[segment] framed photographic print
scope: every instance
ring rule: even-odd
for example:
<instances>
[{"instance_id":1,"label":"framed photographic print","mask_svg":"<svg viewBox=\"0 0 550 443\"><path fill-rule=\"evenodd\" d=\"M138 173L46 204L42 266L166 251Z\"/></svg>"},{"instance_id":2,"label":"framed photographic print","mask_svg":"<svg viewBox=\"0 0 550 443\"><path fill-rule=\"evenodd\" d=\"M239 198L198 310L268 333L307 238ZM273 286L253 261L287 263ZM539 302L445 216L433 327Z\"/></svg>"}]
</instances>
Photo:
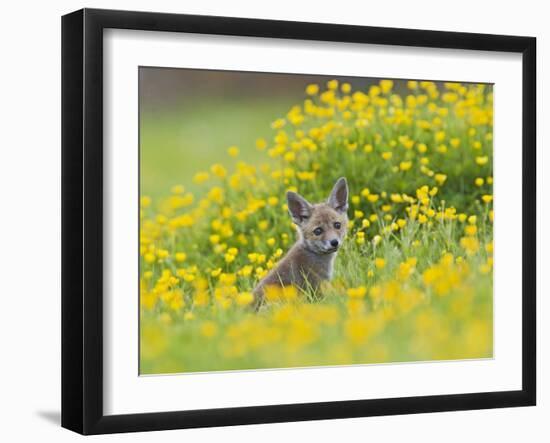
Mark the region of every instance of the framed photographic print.
<instances>
[{"instance_id":1,"label":"framed photographic print","mask_svg":"<svg viewBox=\"0 0 550 443\"><path fill-rule=\"evenodd\" d=\"M108 433L535 405L536 394L535 315L536 286L535 38L231 18L84 9L62 17L62 157L63 165L62 426L84 434Z\"/></svg>"}]
</instances>

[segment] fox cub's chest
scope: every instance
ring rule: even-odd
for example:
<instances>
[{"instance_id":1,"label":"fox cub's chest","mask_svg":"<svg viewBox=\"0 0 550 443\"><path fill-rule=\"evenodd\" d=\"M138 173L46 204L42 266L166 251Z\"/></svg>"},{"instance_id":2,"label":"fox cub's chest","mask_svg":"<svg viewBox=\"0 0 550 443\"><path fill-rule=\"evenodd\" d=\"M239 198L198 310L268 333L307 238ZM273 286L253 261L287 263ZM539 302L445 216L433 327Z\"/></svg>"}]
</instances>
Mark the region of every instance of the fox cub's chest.
<instances>
[{"instance_id":1,"label":"fox cub's chest","mask_svg":"<svg viewBox=\"0 0 550 443\"><path fill-rule=\"evenodd\" d=\"M299 274L306 277L310 284L316 286L324 280L331 280L333 275L333 269L334 259L336 254L331 254L326 256L320 256L308 257L308 261L298 261L295 265L295 270Z\"/></svg>"}]
</instances>

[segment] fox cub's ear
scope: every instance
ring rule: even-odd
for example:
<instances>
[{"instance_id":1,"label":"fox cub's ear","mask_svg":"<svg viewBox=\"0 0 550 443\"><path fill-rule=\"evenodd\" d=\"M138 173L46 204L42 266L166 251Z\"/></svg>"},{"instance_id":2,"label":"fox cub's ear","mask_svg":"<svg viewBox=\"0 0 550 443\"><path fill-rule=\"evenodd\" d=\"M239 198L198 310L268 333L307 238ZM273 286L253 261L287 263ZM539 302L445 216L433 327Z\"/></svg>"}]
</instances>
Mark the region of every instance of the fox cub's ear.
<instances>
[{"instance_id":1,"label":"fox cub's ear","mask_svg":"<svg viewBox=\"0 0 550 443\"><path fill-rule=\"evenodd\" d=\"M348 206L348 187L346 179L344 177L340 177L336 182L332 190L328 200L328 204L334 209L338 212L343 213L347 212Z\"/></svg>"},{"instance_id":2,"label":"fox cub's ear","mask_svg":"<svg viewBox=\"0 0 550 443\"><path fill-rule=\"evenodd\" d=\"M292 191L288 191L286 195L287 199L289 212L294 222L299 225L304 221L310 218L313 208L311 204L305 199L300 195Z\"/></svg>"}]
</instances>

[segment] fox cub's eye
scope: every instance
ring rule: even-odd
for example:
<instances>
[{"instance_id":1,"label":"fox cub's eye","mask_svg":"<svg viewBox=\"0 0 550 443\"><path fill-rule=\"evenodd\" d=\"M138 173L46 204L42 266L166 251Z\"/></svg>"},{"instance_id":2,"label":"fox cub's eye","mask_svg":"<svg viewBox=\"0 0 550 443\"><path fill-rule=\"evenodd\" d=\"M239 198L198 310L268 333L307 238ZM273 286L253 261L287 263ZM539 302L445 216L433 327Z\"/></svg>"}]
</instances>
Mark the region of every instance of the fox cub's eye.
<instances>
[{"instance_id":1,"label":"fox cub's eye","mask_svg":"<svg viewBox=\"0 0 550 443\"><path fill-rule=\"evenodd\" d=\"M340 229L341 227L341 223L339 222L335 222L334 224L334 228L336 229Z\"/></svg>"},{"instance_id":2,"label":"fox cub's eye","mask_svg":"<svg viewBox=\"0 0 550 443\"><path fill-rule=\"evenodd\" d=\"M313 231L314 234L318 236L322 234L323 233L323 229L319 227L317 228Z\"/></svg>"}]
</instances>

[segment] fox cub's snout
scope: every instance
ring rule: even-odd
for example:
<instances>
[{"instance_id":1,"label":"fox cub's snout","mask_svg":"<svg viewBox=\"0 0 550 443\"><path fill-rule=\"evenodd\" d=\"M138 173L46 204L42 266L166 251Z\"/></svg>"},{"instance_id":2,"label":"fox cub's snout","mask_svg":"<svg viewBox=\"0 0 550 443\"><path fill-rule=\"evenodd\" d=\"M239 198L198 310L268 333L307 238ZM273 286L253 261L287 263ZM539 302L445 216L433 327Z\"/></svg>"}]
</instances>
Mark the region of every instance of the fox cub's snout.
<instances>
[{"instance_id":1,"label":"fox cub's snout","mask_svg":"<svg viewBox=\"0 0 550 443\"><path fill-rule=\"evenodd\" d=\"M296 192L287 192L287 202L290 215L297 228L299 237L297 241L275 268L271 270L265 278L261 280L255 289L256 307L259 307L263 300L265 286L282 286L293 285L302 290L317 290L323 280L330 280L332 276L334 259L346 235L348 222L347 214L348 204L348 186L345 178L339 178L335 184L327 200L313 205Z\"/></svg>"}]
</instances>

